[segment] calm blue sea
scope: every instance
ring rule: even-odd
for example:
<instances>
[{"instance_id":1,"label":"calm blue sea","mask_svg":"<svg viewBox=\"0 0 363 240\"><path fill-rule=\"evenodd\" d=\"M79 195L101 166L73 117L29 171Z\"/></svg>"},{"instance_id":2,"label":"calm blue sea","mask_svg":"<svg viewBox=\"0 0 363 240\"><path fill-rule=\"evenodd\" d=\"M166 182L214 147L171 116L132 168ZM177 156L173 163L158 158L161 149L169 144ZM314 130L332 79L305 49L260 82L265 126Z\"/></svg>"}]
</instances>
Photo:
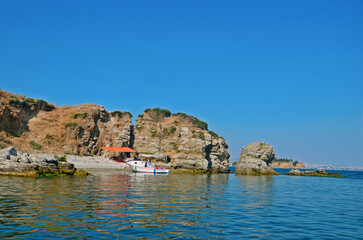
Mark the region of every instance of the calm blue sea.
<instances>
[{"instance_id":1,"label":"calm blue sea","mask_svg":"<svg viewBox=\"0 0 363 240\"><path fill-rule=\"evenodd\" d=\"M0 239L156 239L363 239L363 172L338 171L347 178L332 178L285 176L236 176L232 174L186 174L152 175L111 170L93 170L91 175L84 177L71 177L37 178L0 177Z\"/></svg>"}]
</instances>

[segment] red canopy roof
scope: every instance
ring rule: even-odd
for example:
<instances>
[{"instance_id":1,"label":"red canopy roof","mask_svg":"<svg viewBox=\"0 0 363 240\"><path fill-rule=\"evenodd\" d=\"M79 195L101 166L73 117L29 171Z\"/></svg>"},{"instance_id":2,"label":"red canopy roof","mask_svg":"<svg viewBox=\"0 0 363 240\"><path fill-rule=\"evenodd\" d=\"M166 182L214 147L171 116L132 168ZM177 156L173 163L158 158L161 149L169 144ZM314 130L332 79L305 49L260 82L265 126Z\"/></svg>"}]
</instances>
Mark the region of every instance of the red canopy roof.
<instances>
[{"instance_id":1,"label":"red canopy roof","mask_svg":"<svg viewBox=\"0 0 363 240\"><path fill-rule=\"evenodd\" d=\"M101 147L102 149L111 150L109 151L124 152L130 152L135 153L138 152L128 147L115 147L117 148L113 147Z\"/></svg>"}]
</instances>

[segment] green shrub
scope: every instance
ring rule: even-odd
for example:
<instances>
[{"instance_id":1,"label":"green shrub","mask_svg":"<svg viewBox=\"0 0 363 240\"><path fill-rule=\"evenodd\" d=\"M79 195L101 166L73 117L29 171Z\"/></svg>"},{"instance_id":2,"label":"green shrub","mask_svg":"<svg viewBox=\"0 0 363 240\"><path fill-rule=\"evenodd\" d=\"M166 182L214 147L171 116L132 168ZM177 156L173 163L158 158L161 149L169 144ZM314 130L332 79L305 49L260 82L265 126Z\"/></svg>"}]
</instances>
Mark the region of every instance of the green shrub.
<instances>
[{"instance_id":1,"label":"green shrub","mask_svg":"<svg viewBox=\"0 0 363 240\"><path fill-rule=\"evenodd\" d=\"M113 117L119 116L117 117L121 118L126 114L128 114L130 117L131 118L133 117L131 113L129 112L114 111L110 113Z\"/></svg>"},{"instance_id":2,"label":"green shrub","mask_svg":"<svg viewBox=\"0 0 363 240\"><path fill-rule=\"evenodd\" d=\"M187 119L189 119L194 126L203 130L208 130L208 124L206 122L202 121L195 117L188 115L184 113L180 113L180 112L178 113L174 113L173 116L176 116L181 117Z\"/></svg>"},{"instance_id":3,"label":"green shrub","mask_svg":"<svg viewBox=\"0 0 363 240\"><path fill-rule=\"evenodd\" d=\"M21 137L22 133L23 135L24 129L23 128L19 128L13 132L13 135L17 137Z\"/></svg>"},{"instance_id":4,"label":"green shrub","mask_svg":"<svg viewBox=\"0 0 363 240\"><path fill-rule=\"evenodd\" d=\"M171 115L171 111L167 109L163 109L156 107L158 108L150 109L151 108L145 109L144 113L145 112L153 111L154 112L156 116L163 117L170 117Z\"/></svg>"},{"instance_id":5,"label":"green shrub","mask_svg":"<svg viewBox=\"0 0 363 240\"><path fill-rule=\"evenodd\" d=\"M164 128L163 130L163 134L166 136L168 136L175 133L176 129L176 127L174 126L169 127L171 128Z\"/></svg>"},{"instance_id":6,"label":"green shrub","mask_svg":"<svg viewBox=\"0 0 363 240\"><path fill-rule=\"evenodd\" d=\"M293 164L293 166L296 166L299 162L298 161L294 161Z\"/></svg>"},{"instance_id":7,"label":"green shrub","mask_svg":"<svg viewBox=\"0 0 363 240\"><path fill-rule=\"evenodd\" d=\"M173 150L176 151L178 151L179 147L177 144L174 144Z\"/></svg>"},{"instance_id":8,"label":"green shrub","mask_svg":"<svg viewBox=\"0 0 363 240\"><path fill-rule=\"evenodd\" d=\"M77 123L72 122L65 124L66 129L67 128L74 129L79 125Z\"/></svg>"},{"instance_id":9,"label":"green shrub","mask_svg":"<svg viewBox=\"0 0 363 240\"><path fill-rule=\"evenodd\" d=\"M30 141L29 142L29 143L31 147L32 148L37 150L41 150L42 146L39 144L32 140Z\"/></svg>"},{"instance_id":10,"label":"green shrub","mask_svg":"<svg viewBox=\"0 0 363 240\"><path fill-rule=\"evenodd\" d=\"M11 96L9 102L9 104L13 106L14 107L25 109L28 109L34 105L34 100L32 99L23 97L23 99L22 101L18 99L13 96Z\"/></svg>"},{"instance_id":11,"label":"green shrub","mask_svg":"<svg viewBox=\"0 0 363 240\"><path fill-rule=\"evenodd\" d=\"M61 157L58 157L56 154L54 157L57 161L62 162L66 162L66 156L65 155Z\"/></svg>"},{"instance_id":12,"label":"green shrub","mask_svg":"<svg viewBox=\"0 0 363 240\"><path fill-rule=\"evenodd\" d=\"M157 135L157 131L155 129L151 129L151 137L155 137Z\"/></svg>"},{"instance_id":13,"label":"green shrub","mask_svg":"<svg viewBox=\"0 0 363 240\"><path fill-rule=\"evenodd\" d=\"M218 134L212 131L209 131L210 135L215 138L218 138L220 136Z\"/></svg>"},{"instance_id":14,"label":"green shrub","mask_svg":"<svg viewBox=\"0 0 363 240\"><path fill-rule=\"evenodd\" d=\"M51 111L55 109L54 105L48 104L46 101L42 100L38 100L35 104L35 106L39 109L46 111Z\"/></svg>"},{"instance_id":15,"label":"green shrub","mask_svg":"<svg viewBox=\"0 0 363 240\"><path fill-rule=\"evenodd\" d=\"M192 138L196 138L198 137L194 134L193 136L192 134Z\"/></svg>"},{"instance_id":16,"label":"green shrub","mask_svg":"<svg viewBox=\"0 0 363 240\"><path fill-rule=\"evenodd\" d=\"M76 119L76 118L80 118L85 119L88 115L88 113L78 113L74 114L71 118Z\"/></svg>"},{"instance_id":17,"label":"green shrub","mask_svg":"<svg viewBox=\"0 0 363 240\"><path fill-rule=\"evenodd\" d=\"M200 132L198 132L198 138L204 140L205 140L205 138L204 133Z\"/></svg>"},{"instance_id":18,"label":"green shrub","mask_svg":"<svg viewBox=\"0 0 363 240\"><path fill-rule=\"evenodd\" d=\"M15 99L10 99L9 102L9 104L17 107L20 107L22 102L19 100L17 99L13 100Z\"/></svg>"}]
</instances>

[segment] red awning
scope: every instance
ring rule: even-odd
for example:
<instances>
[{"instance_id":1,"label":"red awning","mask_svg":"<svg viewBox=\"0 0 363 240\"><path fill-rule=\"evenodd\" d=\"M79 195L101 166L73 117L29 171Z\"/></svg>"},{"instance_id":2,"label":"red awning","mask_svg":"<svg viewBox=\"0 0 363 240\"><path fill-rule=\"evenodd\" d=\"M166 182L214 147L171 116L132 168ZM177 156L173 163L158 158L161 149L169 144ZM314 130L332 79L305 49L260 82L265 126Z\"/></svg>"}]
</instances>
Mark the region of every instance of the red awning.
<instances>
[{"instance_id":1,"label":"red awning","mask_svg":"<svg viewBox=\"0 0 363 240\"><path fill-rule=\"evenodd\" d=\"M138 152L128 147L115 147L117 148L113 147L100 147L103 149L111 151L122 152L130 152L135 153Z\"/></svg>"}]
</instances>

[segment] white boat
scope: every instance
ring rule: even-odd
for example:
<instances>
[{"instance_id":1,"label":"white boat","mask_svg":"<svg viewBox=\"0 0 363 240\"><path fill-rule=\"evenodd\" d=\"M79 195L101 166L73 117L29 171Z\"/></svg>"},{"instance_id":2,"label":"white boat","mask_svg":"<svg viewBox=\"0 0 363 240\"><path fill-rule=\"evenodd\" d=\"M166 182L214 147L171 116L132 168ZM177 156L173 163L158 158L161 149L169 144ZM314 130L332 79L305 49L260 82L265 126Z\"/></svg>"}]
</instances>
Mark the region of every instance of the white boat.
<instances>
[{"instance_id":1,"label":"white boat","mask_svg":"<svg viewBox=\"0 0 363 240\"><path fill-rule=\"evenodd\" d=\"M169 172L169 169L165 168L155 167L148 161L144 161L139 159L136 160L134 159L126 162L128 166L130 166L133 171L136 172L152 173L157 174L161 173L166 174L170 173Z\"/></svg>"}]
</instances>

